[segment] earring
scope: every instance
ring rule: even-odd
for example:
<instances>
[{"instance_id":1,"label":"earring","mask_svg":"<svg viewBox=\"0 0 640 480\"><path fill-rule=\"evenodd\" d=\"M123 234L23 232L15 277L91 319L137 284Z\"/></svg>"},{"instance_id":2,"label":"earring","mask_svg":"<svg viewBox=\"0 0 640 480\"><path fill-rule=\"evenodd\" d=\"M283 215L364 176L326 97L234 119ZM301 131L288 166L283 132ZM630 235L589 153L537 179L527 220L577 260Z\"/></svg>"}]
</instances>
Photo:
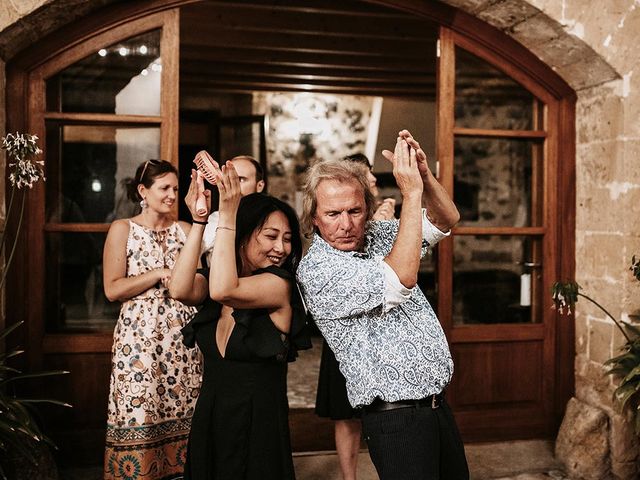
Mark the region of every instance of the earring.
<instances>
[{"instance_id":1,"label":"earring","mask_svg":"<svg viewBox=\"0 0 640 480\"><path fill-rule=\"evenodd\" d=\"M143 198L139 203L141 208L144 209L148 207L148 205L145 198Z\"/></svg>"}]
</instances>

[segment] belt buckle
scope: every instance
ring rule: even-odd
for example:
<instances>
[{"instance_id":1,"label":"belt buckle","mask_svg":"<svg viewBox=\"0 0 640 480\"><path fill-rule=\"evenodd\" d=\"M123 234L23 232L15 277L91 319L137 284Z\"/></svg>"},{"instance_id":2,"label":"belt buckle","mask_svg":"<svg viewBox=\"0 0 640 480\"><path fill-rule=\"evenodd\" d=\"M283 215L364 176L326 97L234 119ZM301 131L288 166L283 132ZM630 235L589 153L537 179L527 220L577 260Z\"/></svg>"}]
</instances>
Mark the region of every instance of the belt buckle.
<instances>
[{"instance_id":1,"label":"belt buckle","mask_svg":"<svg viewBox=\"0 0 640 480\"><path fill-rule=\"evenodd\" d=\"M440 404L439 403L439 399L436 397L438 396L434 394L433 396L432 394L431 404L431 408L434 410L438 408L439 408Z\"/></svg>"}]
</instances>

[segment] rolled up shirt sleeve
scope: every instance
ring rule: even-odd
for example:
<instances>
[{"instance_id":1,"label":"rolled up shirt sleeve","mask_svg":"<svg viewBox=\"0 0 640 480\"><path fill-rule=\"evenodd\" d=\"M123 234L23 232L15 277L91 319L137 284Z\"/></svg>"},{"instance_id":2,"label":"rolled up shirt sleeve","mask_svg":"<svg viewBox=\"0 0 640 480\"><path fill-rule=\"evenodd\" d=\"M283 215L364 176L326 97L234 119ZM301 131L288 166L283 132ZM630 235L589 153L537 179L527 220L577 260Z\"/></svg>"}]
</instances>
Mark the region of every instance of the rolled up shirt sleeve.
<instances>
[{"instance_id":1,"label":"rolled up shirt sleeve","mask_svg":"<svg viewBox=\"0 0 640 480\"><path fill-rule=\"evenodd\" d=\"M385 262L381 260L384 271L385 287L383 308L386 313L393 308L408 300L411 295L411 289L406 288L400 281L395 271Z\"/></svg>"},{"instance_id":2,"label":"rolled up shirt sleeve","mask_svg":"<svg viewBox=\"0 0 640 480\"><path fill-rule=\"evenodd\" d=\"M444 238L448 237L451 233L451 230L445 233L438 229L428 218L426 209L422 208L422 231L423 247L430 248L436 245L440 241Z\"/></svg>"}]
</instances>

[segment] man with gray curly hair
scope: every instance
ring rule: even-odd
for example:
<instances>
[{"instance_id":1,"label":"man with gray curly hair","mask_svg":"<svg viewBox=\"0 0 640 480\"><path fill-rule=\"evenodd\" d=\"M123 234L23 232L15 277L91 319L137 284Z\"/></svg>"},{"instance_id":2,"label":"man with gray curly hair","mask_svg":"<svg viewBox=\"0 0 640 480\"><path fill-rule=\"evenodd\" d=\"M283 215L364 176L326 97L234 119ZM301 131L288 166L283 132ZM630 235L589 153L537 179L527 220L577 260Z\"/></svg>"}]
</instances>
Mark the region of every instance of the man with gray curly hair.
<instances>
[{"instance_id":1,"label":"man with gray curly hair","mask_svg":"<svg viewBox=\"0 0 640 480\"><path fill-rule=\"evenodd\" d=\"M386 150L382 153L393 165L393 173L403 198L400 220L370 221L375 205L364 170L356 164L342 161L319 162L310 169L304 191L302 224L308 233L313 233L312 244L299 266L297 275L305 301L318 327L336 356L346 380L348 398L352 406L362 408L363 431L372 460L382 480L445 479L466 480L469 474L463 445L451 412L442 394L453 373L453 363L442 327L417 283L417 277L421 255L447 235L459 219L459 213L449 196L429 170L425 154L407 129L399 133L394 153Z\"/></svg>"}]
</instances>

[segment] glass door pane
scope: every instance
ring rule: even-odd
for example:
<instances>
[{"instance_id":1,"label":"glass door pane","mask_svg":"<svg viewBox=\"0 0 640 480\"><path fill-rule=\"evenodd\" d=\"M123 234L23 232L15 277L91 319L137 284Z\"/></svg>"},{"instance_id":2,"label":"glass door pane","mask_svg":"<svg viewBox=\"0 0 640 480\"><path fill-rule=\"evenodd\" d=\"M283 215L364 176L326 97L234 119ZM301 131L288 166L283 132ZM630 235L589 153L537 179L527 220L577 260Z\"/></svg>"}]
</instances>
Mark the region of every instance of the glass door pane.
<instances>
[{"instance_id":1,"label":"glass door pane","mask_svg":"<svg viewBox=\"0 0 640 480\"><path fill-rule=\"evenodd\" d=\"M461 48L455 47L456 61L455 100L455 126L460 127L486 129L504 129L527 130L535 129L538 122L536 116L539 110L534 96L519 84L503 73L483 60Z\"/></svg>"},{"instance_id":2,"label":"glass door pane","mask_svg":"<svg viewBox=\"0 0 640 480\"><path fill-rule=\"evenodd\" d=\"M535 141L512 139L457 137L454 144L454 200L461 214L460 226L505 227L521 227L540 226L542 219L542 203L539 196L543 153L542 143Z\"/></svg>"},{"instance_id":3,"label":"glass door pane","mask_svg":"<svg viewBox=\"0 0 640 480\"><path fill-rule=\"evenodd\" d=\"M541 321L540 306L542 299L542 269L541 240L530 236L476 236L456 235L454 239L453 310L453 325L472 324L524 323L535 323Z\"/></svg>"},{"instance_id":4,"label":"glass door pane","mask_svg":"<svg viewBox=\"0 0 640 480\"><path fill-rule=\"evenodd\" d=\"M136 169L140 163L146 160L160 158L160 127L82 126L71 125L63 126L51 122L47 127L47 147L48 157L47 168L48 180L46 184L46 222L51 223L109 223L115 219L129 217L137 212L138 205L127 199L124 182L134 176Z\"/></svg>"},{"instance_id":5,"label":"glass door pane","mask_svg":"<svg viewBox=\"0 0 640 480\"><path fill-rule=\"evenodd\" d=\"M161 30L157 29L125 40L101 49L68 67L46 81L47 97L47 110L53 112L81 112L149 115L160 116L161 80L162 62L160 48Z\"/></svg>"}]
</instances>

